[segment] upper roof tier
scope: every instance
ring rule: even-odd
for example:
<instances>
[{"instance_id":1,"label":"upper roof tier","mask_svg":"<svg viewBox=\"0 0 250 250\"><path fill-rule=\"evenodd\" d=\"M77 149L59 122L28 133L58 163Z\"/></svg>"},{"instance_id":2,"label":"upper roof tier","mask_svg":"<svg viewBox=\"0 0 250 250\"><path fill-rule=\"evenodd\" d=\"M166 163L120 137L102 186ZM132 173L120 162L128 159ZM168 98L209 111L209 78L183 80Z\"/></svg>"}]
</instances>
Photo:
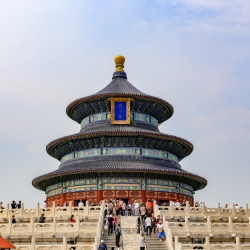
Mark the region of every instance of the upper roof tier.
<instances>
[{"instance_id":1,"label":"upper roof tier","mask_svg":"<svg viewBox=\"0 0 250 250\"><path fill-rule=\"evenodd\" d=\"M173 106L164 100L144 93L139 90L132 85L127 79L127 75L123 70L125 58L122 56L115 57L116 66L116 70L113 74L112 81L105 87L103 89L92 95L78 99L69 104L66 110L69 117L79 123L86 117L93 114L101 113L106 112L110 112L111 107L109 103L108 98L113 97L128 97L133 98L131 108L131 112L136 112L150 115L157 119L158 123L162 123L171 117L174 111Z\"/></svg>"}]
</instances>

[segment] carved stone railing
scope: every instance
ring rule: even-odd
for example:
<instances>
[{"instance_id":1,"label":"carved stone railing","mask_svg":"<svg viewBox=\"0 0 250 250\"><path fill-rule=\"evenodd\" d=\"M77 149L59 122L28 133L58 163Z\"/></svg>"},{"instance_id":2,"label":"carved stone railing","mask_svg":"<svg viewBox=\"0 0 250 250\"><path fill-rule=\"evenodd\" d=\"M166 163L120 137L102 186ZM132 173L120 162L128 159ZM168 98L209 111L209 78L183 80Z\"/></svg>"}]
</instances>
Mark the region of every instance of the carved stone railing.
<instances>
[{"instance_id":1,"label":"carved stone railing","mask_svg":"<svg viewBox=\"0 0 250 250\"><path fill-rule=\"evenodd\" d=\"M175 236L175 250L188 250L195 249L214 250L245 250L250 249L250 244L241 244L239 236L235 238L235 243L230 243L232 244L227 243L223 244L211 244L210 241L210 237L208 236L205 237L205 242L202 244L196 244L198 243L190 244L183 244L179 242L179 240L178 236Z\"/></svg>"},{"instance_id":2,"label":"carved stone railing","mask_svg":"<svg viewBox=\"0 0 250 250\"><path fill-rule=\"evenodd\" d=\"M98 206L99 209L100 207L99 214L99 220L97 224L96 234L94 246L94 250L98 250L101 239L101 237L104 233L104 207L105 205L104 200L99 208ZM93 211L98 211L99 210L95 210ZM90 210L92 211L94 210Z\"/></svg>"},{"instance_id":3,"label":"carved stone railing","mask_svg":"<svg viewBox=\"0 0 250 250\"><path fill-rule=\"evenodd\" d=\"M190 216L217 216L219 217L230 216L234 218L248 218L250 214L249 207L248 209L248 204L243 208L235 208L234 204L233 203L231 208L221 208L219 202L217 207L211 207L205 206L205 203L203 202L201 207L190 207L189 202L187 201L185 206L175 207L171 202L169 206L159 206L154 203L154 207L155 215L178 216L183 216L181 217Z\"/></svg>"},{"instance_id":4,"label":"carved stone railing","mask_svg":"<svg viewBox=\"0 0 250 250\"><path fill-rule=\"evenodd\" d=\"M5 209L0 209L0 218L11 218L13 214L17 219L18 217L23 218L40 217L42 213L43 214L47 217L60 216L69 216L69 217L73 214L76 216L84 216L95 215L99 216L100 210L101 210L101 206L90 206L88 202L89 201L86 201L86 205L83 207L76 207L72 206L72 202L69 202L69 206L67 207L61 207L55 206L55 202L54 201L52 207L42 208L41 208L39 203L36 204L38 205L34 208L24 208L23 202L20 209L13 209L9 208L9 204L8 203Z\"/></svg>"},{"instance_id":5,"label":"carved stone railing","mask_svg":"<svg viewBox=\"0 0 250 250\"><path fill-rule=\"evenodd\" d=\"M166 241L165 241L167 249L172 250L174 249L173 238L172 232L170 227L169 226L169 222L167 221L166 220L165 216L163 216L163 223L166 236Z\"/></svg>"}]
</instances>

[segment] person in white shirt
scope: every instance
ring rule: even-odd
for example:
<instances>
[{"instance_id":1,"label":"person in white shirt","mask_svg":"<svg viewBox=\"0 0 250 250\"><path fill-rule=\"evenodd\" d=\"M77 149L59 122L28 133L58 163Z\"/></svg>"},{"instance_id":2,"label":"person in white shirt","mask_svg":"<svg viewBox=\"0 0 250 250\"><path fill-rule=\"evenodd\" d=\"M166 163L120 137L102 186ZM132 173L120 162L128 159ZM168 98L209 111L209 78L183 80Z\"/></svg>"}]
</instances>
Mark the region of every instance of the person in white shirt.
<instances>
[{"instance_id":1,"label":"person in white shirt","mask_svg":"<svg viewBox=\"0 0 250 250\"><path fill-rule=\"evenodd\" d=\"M149 232L149 236L151 236L151 231L152 221L149 215L148 215L146 219L145 220L145 230L147 237L148 235L148 230Z\"/></svg>"},{"instance_id":2,"label":"person in white shirt","mask_svg":"<svg viewBox=\"0 0 250 250\"><path fill-rule=\"evenodd\" d=\"M78 210L83 210L84 204L81 199L79 203L78 202L78 206L80 209Z\"/></svg>"},{"instance_id":3,"label":"person in white shirt","mask_svg":"<svg viewBox=\"0 0 250 250\"><path fill-rule=\"evenodd\" d=\"M144 239L144 234L142 234L139 240L140 242L139 241L140 245L140 250L145 250L146 244L145 237Z\"/></svg>"},{"instance_id":4,"label":"person in white shirt","mask_svg":"<svg viewBox=\"0 0 250 250\"><path fill-rule=\"evenodd\" d=\"M166 237L164 229L164 227L161 220L160 220L158 224L157 223L158 235L158 239L159 237L161 242L163 240L161 239Z\"/></svg>"},{"instance_id":5,"label":"person in white shirt","mask_svg":"<svg viewBox=\"0 0 250 250\"><path fill-rule=\"evenodd\" d=\"M180 206L180 202L178 200L175 204L176 207L179 207Z\"/></svg>"},{"instance_id":6,"label":"person in white shirt","mask_svg":"<svg viewBox=\"0 0 250 250\"><path fill-rule=\"evenodd\" d=\"M136 213L133 215L138 216L139 212L139 209L140 205L138 201L136 199L133 204L134 209L134 213Z\"/></svg>"}]
</instances>

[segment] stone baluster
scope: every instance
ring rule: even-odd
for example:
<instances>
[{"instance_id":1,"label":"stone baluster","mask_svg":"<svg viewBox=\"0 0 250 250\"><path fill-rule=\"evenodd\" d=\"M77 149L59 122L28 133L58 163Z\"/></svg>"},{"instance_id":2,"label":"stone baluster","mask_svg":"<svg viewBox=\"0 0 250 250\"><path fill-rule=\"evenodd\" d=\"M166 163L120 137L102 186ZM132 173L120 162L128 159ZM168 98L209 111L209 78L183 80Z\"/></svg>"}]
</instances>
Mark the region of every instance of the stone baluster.
<instances>
[{"instance_id":1,"label":"stone baluster","mask_svg":"<svg viewBox=\"0 0 250 250\"><path fill-rule=\"evenodd\" d=\"M40 214L40 204L38 201L35 211L35 216L38 216L39 218Z\"/></svg>"},{"instance_id":2,"label":"stone baluster","mask_svg":"<svg viewBox=\"0 0 250 250\"><path fill-rule=\"evenodd\" d=\"M206 213L207 208L206 210L205 202L202 202L202 208L201 206L202 210L202 215L204 216L208 215Z\"/></svg>"},{"instance_id":3,"label":"stone baluster","mask_svg":"<svg viewBox=\"0 0 250 250\"><path fill-rule=\"evenodd\" d=\"M208 229L208 233L211 234L212 233L212 229L211 218L210 216L207 216L207 221Z\"/></svg>"},{"instance_id":4,"label":"stone baluster","mask_svg":"<svg viewBox=\"0 0 250 250\"><path fill-rule=\"evenodd\" d=\"M5 208L5 212L7 219L9 216L9 204L7 204Z\"/></svg>"},{"instance_id":5,"label":"stone baluster","mask_svg":"<svg viewBox=\"0 0 250 250\"><path fill-rule=\"evenodd\" d=\"M21 207L22 208L18 209L19 214L19 217L23 217L24 213L24 203L21 203Z\"/></svg>"},{"instance_id":6,"label":"stone baluster","mask_svg":"<svg viewBox=\"0 0 250 250\"><path fill-rule=\"evenodd\" d=\"M175 246L175 250L179 249L179 241L178 236L175 236L175 243L174 241Z\"/></svg>"},{"instance_id":7,"label":"stone baluster","mask_svg":"<svg viewBox=\"0 0 250 250\"><path fill-rule=\"evenodd\" d=\"M245 207L245 213L248 218L249 216L249 211L248 204L246 204Z\"/></svg>"},{"instance_id":8,"label":"stone baluster","mask_svg":"<svg viewBox=\"0 0 250 250\"><path fill-rule=\"evenodd\" d=\"M162 220L163 220L162 223L164 224L166 221L166 216L164 214Z\"/></svg>"},{"instance_id":9,"label":"stone baluster","mask_svg":"<svg viewBox=\"0 0 250 250\"><path fill-rule=\"evenodd\" d=\"M210 238L209 236L206 236L206 250L210 250L211 249Z\"/></svg>"},{"instance_id":10,"label":"stone baluster","mask_svg":"<svg viewBox=\"0 0 250 250\"><path fill-rule=\"evenodd\" d=\"M222 213L220 203L219 201L217 206L218 210L217 215L220 216L221 216Z\"/></svg>"},{"instance_id":11,"label":"stone baluster","mask_svg":"<svg viewBox=\"0 0 250 250\"><path fill-rule=\"evenodd\" d=\"M72 203L72 201L69 201L68 214L71 215L73 214Z\"/></svg>"},{"instance_id":12,"label":"stone baluster","mask_svg":"<svg viewBox=\"0 0 250 250\"><path fill-rule=\"evenodd\" d=\"M228 222L229 226L229 230L231 234L232 234L234 230L233 229L232 217L230 215L228 218L229 220L229 224Z\"/></svg>"},{"instance_id":13,"label":"stone baluster","mask_svg":"<svg viewBox=\"0 0 250 250\"><path fill-rule=\"evenodd\" d=\"M185 229L188 235L189 233L190 235L190 225L188 220L189 216L185 216Z\"/></svg>"},{"instance_id":14,"label":"stone baluster","mask_svg":"<svg viewBox=\"0 0 250 250\"><path fill-rule=\"evenodd\" d=\"M34 217L32 216L30 220L30 223L29 228L31 235L33 233L34 229Z\"/></svg>"},{"instance_id":15,"label":"stone baluster","mask_svg":"<svg viewBox=\"0 0 250 250\"><path fill-rule=\"evenodd\" d=\"M232 216L235 218L233 219L237 219L236 208L235 210L235 205L233 202L232 207Z\"/></svg>"},{"instance_id":16,"label":"stone baluster","mask_svg":"<svg viewBox=\"0 0 250 250\"><path fill-rule=\"evenodd\" d=\"M9 220L8 223L8 233L11 233L12 229L12 220L11 216L7 219Z\"/></svg>"},{"instance_id":17,"label":"stone baluster","mask_svg":"<svg viewBox=\"0 0 250 250\"><path fill-rule=\"evenodd\" d=\"M88 216L89 214L89 202L90 201L86 200L85 211L84 209L85 213L85 216Z\"/></svg>"},{"instance_id":18,"label":"stone baluster","mask_svg":"<svg viewBox=\"0 0 250 250\"><path fill-rule=\"evenodd\" d=\"M99 244L98 243L94 243L94 250L98 250L99 248Z\"/></svg>"},{"instance_id":19,"label":"stone baluster","mask_svg":"<svg viewBox=\"0 0 250 250\"><path fill-rule=\"evenodd\" d=\"M62 250L67 250L67 237L63 237L63 241Z\"/></svg>"},{"instance_id":20,"label":"stone baluster","mask_svg":"<svg viewBox=\"0 0 250 250\"><path fill-rule=\"evenodd\" d=\"M78 214L76 217L76 224L75 222L76 226L75 231L78 233L80 229L80 220Z\"/></svg>"},{"instance_id":21,"label":"stone baluster","mask_svg":"<svg viewBox=\"0 0 250 250\"><path fill-rule=\"evenodd\" d=\"M186 201L186 215L189 216L190 214L190 205L189 201Z\"/></svg>"},{"instance_id":22,"label":"stone baluster","mask_svg":"<svg viewBox=\"0 0 250 250\"><path fill-rule=\"evenodd\" d=\"M29 249L34 250L35 250L35 238L34 235L31 239L31 248Z\"/></svg>"},{"instance_id":23,"label":"stone baluster","mask_svg":"<svg viewBox=\"0 0 250 250\"><path fill-rule=\"evenodd\" d=\"M51 209L52 215L53 216L55 216L55 211L56 209L55 204L55 200L54 202L53 200Z\"/></svg>"},{"instance_id":24,"label":"stone baluster","mask_svg":"<svg viewBox=\"0 0 250 250\"><path fill-rule=\"evenodd\" d=\"M53 218L52 231L52 232L56 233L56 216L51 217Z\"/></svg>"},{"instance_id":25,"label":"stone baluster","mask_svg":"<svg viewBox=\"0 0 250 250\"><path fill-rule=\"evenodd\" d=\"M236 237L236 250L241 250L241 246L240 237Z\"/></svg>"},{"instance_id":26,"label":"stone baluster","mask_svg":"<svg viewBox=\"0 0 250 250\"><path fill-rule=\"evenodd\" d=\"M171 200L169 205L170 213L172 215L173 215L174 207L173 202Z\"/></svg>"}]
</instances>

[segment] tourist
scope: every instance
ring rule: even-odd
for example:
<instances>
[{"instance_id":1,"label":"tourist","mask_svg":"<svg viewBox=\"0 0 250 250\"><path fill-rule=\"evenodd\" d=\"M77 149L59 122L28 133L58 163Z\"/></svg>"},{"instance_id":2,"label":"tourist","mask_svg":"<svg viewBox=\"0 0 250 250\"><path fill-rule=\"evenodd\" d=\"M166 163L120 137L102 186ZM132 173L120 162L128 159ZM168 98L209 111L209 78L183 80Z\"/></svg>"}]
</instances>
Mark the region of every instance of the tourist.
<instances>
[{"instance_id":1,"label":"tourist","mask_svg":"<svg viewBox=\"0 0 250 250\"><path fill-rule=\"evenodd\" d=\"M74 219L74 215L71 215L70 222L76 223L75 222L77 221Z\"/></svg>"},{"instance_id":2,"label":"tourist","mask_svg":"<svg viewBox=\"0 0 250 250\"><path fill-rule=\"evenodd\" d=\"M14 209L15 209L17 205L15 201L13 200L11 204L11 208Z\"/></svg>"},{"instance_id":3,"label":"tourist","mask_svg":"<svg viewBox=\"0 0 250 250\"><path fill-rule=\"evenodd\" d=\"M104 210L104 216L107 216L105 215L110 214L110 209L106 203Z\"/></svg>"},{"instance_id":4,"label":"tourist","mask_svg":"<svg viewBox=\"0 0 250 250\"><path fill-rule=\"evenodd\" d=\"M3 212L1 209L6 209L3 207L3 203L1 201L0 203L0 213L4 213Z\"/></svg>"},{"instance_id":5,"label":"tourist","mask_svg":"<svg viewBox=\"0 0 250 250\"><path fill-rule=\"evenodd\" d=\"M152 204L151 200L147 200L146 205L146 207L149 213L153 212L153 202Z\"/></svg>"},{"instance_id":6,"label":"tourist","mask_svg":"<svg viewBox=\"0 0 250 250\"><path fill-rule=\"evenodd\" d=\"M16 208L21 209L22 205L21 201L19 201L19 202L16 206Z\"/></svg>"},{"instance_id":7,"label":"tourist","mask_svg":"<svg viewBox=\"0 0 250 250\"><path fill-rule=\"evenodd\" d=\"M149 214L148 214L146 219L145 220L145 228L146 236L148 236L148 233L151 238L151 231L152 221ZM149 230L149 234L148 232Z\"/></svg>"},{"instance_id":8,"label":"tourist","mask_svg":"<svg viewBox=\"0 0 250 250\"><path fill-rule=\"evenodd\" d=\"M39 219L39 222L42 223L44 223L46 218L44 215L44 213L42 214L41 215Z\"/></svg>"},{"instance_id":9,"label":"tourist","mask_svg":"<svg viewBox=\"0 0 250 250\"><path fill-rule=\"evenodd\" d=\"M199 202L197 200L195 203L195 207L200 207L201 206Z\"/></svg>"},{"instance_id":10,"label":"tourist","mask_svg":"<svg viewBox=\"0 0 250 250\"><path fill-rule=\"evenodd\" d=\"M101 240L101 244L99 246L98 250L108 250L108 249L105 243L104 244L104 240Z\"/></svg>"},{"instance_id":11,"label":"tourist","mask_svg":"<svg viewBox=\"0 0 250 250\"><path fill-rule=\"evenodd\" d=\"M57 206L57 211L61 211L60 207L60 203L58 203Z\"/></svg>"},{"instance_id":12,"label":"tourist","mask_svg":"<svg viewBox=\"0 0 250 250\"><path fill-rule=\"evenodd\" d=\"M151 221L151 232L155 231L154 232L154 235L156 233L157 223L156 219L152 214Z\"/></svg>"},{"instance_id":13,"label":"tourist","mask_svg":"<svg viewBox=\"0 0 250 250\"><path fill-rule=\"evenodd\" d=\"M147 212L146 207L144 204L141 208L140 206L140 211L142 221L144 217Z\"/></svg>"},{"instance_id":14,"label":"tourist","mask_svg":"<svg viewBox=\"0 0 250 250\"><path fill-rule=\"evenodd\" d=\"M159 237L161 242L163 240L161 239L166 237L164 229L164 227L161 220L160 220L158 224L157 223L158 235L158 239Z\"/></svg>"},{"instance_id":15,"label":"tourist","mask_svg":"<svg viewBox=\"0 0 250 250\"><path fill-rule=\"evenodd\" d=\"M129 201L127 207L128 215L131 216L132 207Z\"/></svg>"},{"instance_id":16,"label":"tourist","mask_svg":"<svg viewBox=\"0 0 250 250\"><path fill-rule=\"evenodd\" d=\"M122 214L120 215L124 216L125 215L126 207L126 203L124 201L122 204Z\"/></svg>"},{"instance_id":17,"label":"tourist","mask_svg":"<svg viewBox=\"0 0 250 250\"><path fill-rule=\"evenodd\" d=\"M181 205L178 199L174 204L174 206L179 207Z\"/></svg>"},{"instance_id":18,"label":"tourist","mask_svg":"<svg viewBox=\"0 0 250 250\"><path fill-rule=\"evenodd\" d=\"M162 204L162 206L167 206L167 203L164 201Z\"/></svg>"},{"instance_id":19,"label":"tourist","mask_svg":"<svg viewBox=\"0 0 250 250\"><path fill-rule=\"evenodd\" d=\"M108 226L108 219L110 216L110 212L108 212L105 217L105 222Z\"/></svg>"},{"instance_id":20,"label":"tourist","mask_svg":"<svg viewBox=\"0 0 250 250\"><path fill-rule=\"evenodd\" d=\"M117 246L117 249L115 250L122 250L120 247L119 243Z\"/></svg>"},{"instance_id":21,"label":"tourist","mask_svg":"<svg viewBox=\"0 0 250 250\"><path fill-rule=\"evenodd\" d=\"M15 215L12 215L12 224L16 223Z\"/></svg>"},{"instance_id":22,"label":"tourist","mask_svg":"<svg viewBox=\"0 0 250 250\"><path fill-rule=\"evenodd\" d=\"M116 225L118 220L116 214L113 214L114 222L113 221L114 231L116 227Z\"/></svg>"},{"instance_id":23,"label":"tourist","mask_svg":"<svg viewBox=\"0 0 250 250\"><path fill-rule=\"evenodd\" d=\"M113 214L113 208L114 206L111 200L110 201L108 205L109 209L110 209L110 213Z\"/></svg>"},{"instance_id":24,"label":"tourist","mask_svg":"<svg viewBox=\"0 0 250 250\"><path fill-rule=\"evenodd\" d=\"M80 202L78 204L79 210L83 210L84 204L81 199Z\"/></svg>"},{"instance_id":25,"label":"tourist","mask_svg":"<svg viewBox=\"0 0 250 250\"><path fill-rule=\"evenodd\" d=\"M120 224L119 223L115 229L116 241L116 246L118 246L120 242L121 230Z\"/></svg>"},{"instance_id":26,"label":"tourist","mask_svg":"<svg viewBox=\"0 0 250 250\"><path fill-rule=\"evenodd\" d=\"M139 209L140 205L138 201L139 200L135 200L133 204L134 210L134 215L137 216L138 216L139 212Z\"/></svg>"},{"instance_id":27,"label":"tourist","mask_svg":"<svg viewBox=\"0 0 250 250\"><path fill-rule=\"evenodd\" d=\"M159 216L161 215L158 215L156 220L157 224L158 224L160 220L161 220L163 219Z\"/></svg>"},{"instance_id":28,"label":"tourist","mask_svg":"<svg viewBox=\"0 0 250 250\"><path fill-rule=\"evenodd\" d=\"M65 200L62 206L63 207L63 211L66 211L67 209L66 210L67 204Z\"/></svg>"},{"instance_id":29,"label":"tourist","mask_svg":"<svg viewBox=\"0 0 250 250\"><path fill-rule=\"evenodd\" d=\"M140 248L140 250L145 250L146 245L146 241L144 235L145 234L141 234L141 236L139 240Z\"/></svg>"},{"instance_id":30,"label":"tourist","mask_svg":"<svg viewBox=\"0 0 250 250\"><path fill-rule=\"evenodd\" d=\"M109 235L113 233L113 227L114 219L112 215L110 215L110 217L108 219L108 235Z\"/></svg>"}]
</instances>

